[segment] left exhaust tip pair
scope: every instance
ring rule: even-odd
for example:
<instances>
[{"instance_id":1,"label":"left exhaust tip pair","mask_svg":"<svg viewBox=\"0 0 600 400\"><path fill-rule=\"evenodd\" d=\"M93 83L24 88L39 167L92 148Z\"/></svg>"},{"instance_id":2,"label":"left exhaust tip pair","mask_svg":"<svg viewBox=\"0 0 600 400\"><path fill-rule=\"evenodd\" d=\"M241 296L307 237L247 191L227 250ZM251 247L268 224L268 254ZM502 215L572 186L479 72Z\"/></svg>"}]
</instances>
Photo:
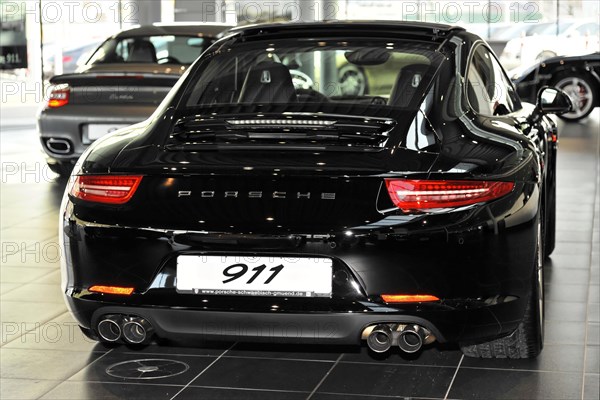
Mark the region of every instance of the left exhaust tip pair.
<instances>
[{"instance_id":1,"label":"left exhaust tip pair","mask_svg":"<svg viewBox=\"0 0 600 400\"><path fill-rule=\"evenodd\" d=\"M97 331L101 339L107 342L115 342L121 339L130 344L144 344L149 342L153 334L153 329L150 323L146 320L140 317L132 317L120 315L107 315L102 317L97 326Z\"/></svg>"}]
</instances>

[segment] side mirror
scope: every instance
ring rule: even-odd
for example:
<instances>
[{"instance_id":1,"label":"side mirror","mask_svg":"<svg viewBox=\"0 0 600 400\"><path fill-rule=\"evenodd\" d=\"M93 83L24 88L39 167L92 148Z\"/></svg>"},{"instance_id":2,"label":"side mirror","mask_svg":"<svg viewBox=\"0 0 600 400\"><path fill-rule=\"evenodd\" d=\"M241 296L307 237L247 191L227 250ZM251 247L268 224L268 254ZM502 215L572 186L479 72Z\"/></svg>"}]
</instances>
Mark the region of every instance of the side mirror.
<instances>
[{"instance_id":1,"label":"side mirror","mask_svg":"<svg viewBox=\"0 0 600 400\"><path fill-rule=\"evenodd\" d=\"M573 110L573 104L569 96L562 90L552 87L545 86L538 91L536 108L542 113L547 114L551 113L556 114L563 114Z\"/></svg>"}]
</instances>

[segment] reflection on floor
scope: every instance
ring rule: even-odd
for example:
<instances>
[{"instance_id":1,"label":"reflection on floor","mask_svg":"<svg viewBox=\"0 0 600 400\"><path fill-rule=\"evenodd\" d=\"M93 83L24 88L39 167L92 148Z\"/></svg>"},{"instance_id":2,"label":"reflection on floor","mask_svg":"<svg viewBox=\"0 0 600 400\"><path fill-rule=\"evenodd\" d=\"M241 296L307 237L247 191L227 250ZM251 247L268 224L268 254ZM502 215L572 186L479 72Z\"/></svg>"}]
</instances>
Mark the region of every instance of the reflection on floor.
<instances>
[{"instance_id":1,"label":"reflection on floor","mask_svg":"<svg viewBox=\"0 0 600 400\"><path fill-rule=\"evenodd\" d=\"M64 187L44 168L34 130L20 126L2 130L1 242L2 248L1 284L1 399L43 398L48 399L137 398L192 399L205 398L308 399L400 398L413 397L436 399L598 399L600 350L599 335L599 187L598 183L599 115L598 111L592 119L580 124L561 124L560 155L558 175L558 243L555 253L546 265L547 320L545 349L537 360L509 360L489 361L464 358L457 349L429 348L412 358L396 352L378 357L361 348L254 345L225 343L176 343L169 346L150 346L142 349L103 346L84 339L67 312L61 296L56 227L59 203Z\"/></svg>"}]
</instances>

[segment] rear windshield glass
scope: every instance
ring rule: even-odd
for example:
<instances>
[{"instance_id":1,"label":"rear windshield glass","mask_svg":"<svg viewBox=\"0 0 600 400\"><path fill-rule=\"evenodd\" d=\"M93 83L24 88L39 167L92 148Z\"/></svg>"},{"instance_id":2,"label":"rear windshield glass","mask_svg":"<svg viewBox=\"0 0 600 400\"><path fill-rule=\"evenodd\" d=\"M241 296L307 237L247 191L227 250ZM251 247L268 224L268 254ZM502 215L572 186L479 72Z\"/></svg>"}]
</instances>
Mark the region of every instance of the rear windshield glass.
<instances>
[{"instance_id":1,"label":"rear windshield glass","mask_svg":"<svg viewBox=\"0 0 600 400\"><path fill-rule=\"evenodd\" d=\"M103 63L147 63L170 64L182 64L184 65L193 63L209 44L206 39L198 37L165 35L159 36L121 38L111 39L102 44L92 56L86 64L89 65Z\"/></svg>"},{"instance_id":2,"label":"rear windshield glass","mask_svg":"<svg viewBox=\"0 0 600 400\"><path fill-rule=\"evenodd\" d=\"M359 104L376 107L405 108L417 107L414 100L419 100L433 78L438 67L444 57L436 51L437 45L431 43L398 41L313 41L286 41L235 44L231 47L221 46L218 50L206 55L196 71L195 78L188 87L186 106L200 108L218 105L245 104L261 104L336 103Z\"/></svg>"}]
</instances>

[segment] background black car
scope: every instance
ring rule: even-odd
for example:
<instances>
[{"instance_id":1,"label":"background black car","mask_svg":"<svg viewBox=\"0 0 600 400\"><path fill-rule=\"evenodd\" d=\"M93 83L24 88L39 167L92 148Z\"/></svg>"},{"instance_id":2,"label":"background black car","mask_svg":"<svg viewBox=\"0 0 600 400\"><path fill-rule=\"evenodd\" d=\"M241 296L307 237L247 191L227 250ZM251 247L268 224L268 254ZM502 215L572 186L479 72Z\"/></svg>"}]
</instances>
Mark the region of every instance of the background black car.
<instances>
[{"instance_id":1,"label":"background black car","mask_svg":"<svg viewBox=\"0 0 600 400\"><path fill-rule=\"evenodd\" d=\"M99 139L85 153L74 171L62 205L63 288L70 310L88 335L110 342L144 343L152 339L196 336L210 339L359 344L363 338L374 352L386 352L393 344L410 353L433 341L459 343L467 356L525 358L537 356L543 347L543 260L554 248L555 208L556 126L543 113L569 111L569 97L551 87L542 92L536 107L522 103L493 53L480 38L459 28L437 24L381 22L365 23L330 22L262 25L232 30L231 35L217 42L192 66L148 120ZM337 87L339 58L366 69L397 68L395 83L385 93L374 78L367 94L351 95ZM295 75L307 78L295 86Z\"/></svg>"},{"instance_id":2,"label":"background black car","mask_svg":"<svg viewBox=\"0 0 600 400\"><path fill-rule=\"evenodd\" d=\"M572 111L559 116L565 120L576 121L587 117L595 107L600 106L600 51L588 55L567 57L554 57L536 64L513 76L512 79L521 98L535 104L537 92L540 88L547 85L554 86L563 90L569 95L574 107Z\"/></svg>"}]
</instances>

